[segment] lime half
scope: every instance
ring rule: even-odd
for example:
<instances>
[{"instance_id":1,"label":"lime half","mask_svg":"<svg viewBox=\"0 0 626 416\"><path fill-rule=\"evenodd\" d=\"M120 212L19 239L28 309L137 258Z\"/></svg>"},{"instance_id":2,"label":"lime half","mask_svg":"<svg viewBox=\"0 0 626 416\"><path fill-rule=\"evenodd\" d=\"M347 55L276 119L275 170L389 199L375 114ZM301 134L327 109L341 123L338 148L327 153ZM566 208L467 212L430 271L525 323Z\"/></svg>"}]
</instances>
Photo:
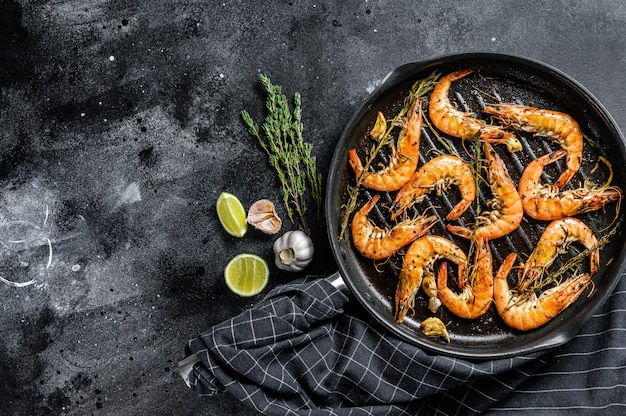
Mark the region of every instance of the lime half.
<instances>
[{"instance_id":1,"label":"lime half","mask_svg":"<svg viewBox=\"0 0 626 416\"><path fill-rule=\"evenodd\" d=\"M269 268L267 262L258 255L246 253L242 253L232 258L226 266L224 271L225 281L229 289L237 295L247 297L257 295L264 289L268 282L269 278Z\"/></svg>"},{"instance_id":2,"label":"lime half","mask_svg":"<svg viewBox=\"0 0 626 416\"><path fill-rule=\"evenodd\" d=\"M233 194L226 192L222 192L217 199L216 208L219 219L224 229L231 235L237 237L243 237L247 230L246 213L243 206L238 198Z\"/></svg>"}]
</instances>

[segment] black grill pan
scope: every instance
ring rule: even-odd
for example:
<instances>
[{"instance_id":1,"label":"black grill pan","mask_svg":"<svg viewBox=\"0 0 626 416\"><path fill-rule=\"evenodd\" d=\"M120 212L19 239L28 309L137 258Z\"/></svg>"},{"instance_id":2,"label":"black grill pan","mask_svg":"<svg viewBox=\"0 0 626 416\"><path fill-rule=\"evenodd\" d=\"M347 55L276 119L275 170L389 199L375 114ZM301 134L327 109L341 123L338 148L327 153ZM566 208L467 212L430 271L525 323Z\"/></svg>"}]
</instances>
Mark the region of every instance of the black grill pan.
<instances>
[{"instance_id":1,"label":"black grill pan","mask_svg":"<svg viewBox=\"0 0 626 416\"><path fill-rule=\"evenodd\" d=\"M602 164L594 174L591 170L601 156L605 156L615 170L612 184L624 189L626 182L626 151L624 137L603 105L580 84L559 70L539 62L513 56L480 53L449 56L425 62L408 64L393 70L350 120L339 141L331 164L325 203L329 237L340 275L354 297L393 334L436 353L471 359L489 359L515 356L555 347L566 342L574 336L585 322L613 291L625 269L623 237L619 231L601 251L601 268L594 278L593 291L586 291L574 305L542 327L525 333L511 330L500 319L493 305L484 317L472 321L459 319L442 308L434 315L427 309L427 298L421 290L416 299L415 314L399 325L393 319L393 302L403 250L383 265L364 258L353 248L349 234L340 239L342 208L347 199L347 189L355 183L354 175L347 161L348 151L354 147L362 157L372 143L367 134L373 126L378 111L382 111L389 119L399 111L413 83L438 70L442 75L463 68L473 68L473 74L452 84L450 98L459 109L472 111L482 118L487 118L481 110L487 103L512 102L566 112L577 120L586 136L583 165L568 187L577 187L586 180L605 181L608 170ZM547 223L526 217L519 229L508 236L491 242L495 271L510 252L518 253L518 265L531 253ZM559 148L558 144L527 134L518 134L524 150L511 155L503 145L496 146L499 155L505 161L513 181L517 183L525 166L530 160ZM459 199L453 188L451 192L441 197L434 194L416 210L431 209L441 220L430 232L450 238L464 249L468 250L469 242L446 233L444 217ZM594 230L599 238L608 227L616 226L612 221L622 215L615 204L607 209L578 216ZM449 343L439 338L425 337L419 327L419 322L429 316L436 316L446 323L451 339ZM421 137L420 166L435 156L431 149L443 149L433 130L425 124ZM370 217L381 226L392 226L385 206L391 203L395 193L383 193L379 204L382 208ZM545 180L553 183L564 166L562 162L546 170ZM450 138L450 142L461 156L468 160L467 147L458 139ZM558 258L553 267L557 268L580 249L574 245L569 254ZM360 194L359 205L363 203L375 193L364 189ZM487 188L481 187L479 198L483 204L490 196ZM470 221L474 212L473 207L460 219L464 222ZM510 283L515 284L515 273L511 273Z\"/></svg>"}]
</instances>

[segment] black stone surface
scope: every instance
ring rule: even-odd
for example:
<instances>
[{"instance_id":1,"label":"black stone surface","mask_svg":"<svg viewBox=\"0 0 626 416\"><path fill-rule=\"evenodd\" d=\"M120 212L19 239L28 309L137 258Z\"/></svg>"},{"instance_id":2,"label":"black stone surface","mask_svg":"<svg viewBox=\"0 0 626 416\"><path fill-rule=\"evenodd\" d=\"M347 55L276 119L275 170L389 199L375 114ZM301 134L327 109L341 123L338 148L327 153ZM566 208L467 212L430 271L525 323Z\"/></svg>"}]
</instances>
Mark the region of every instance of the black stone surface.
<instances>
[{"instance_id":1,"label":"black stone surface","mask_svg":"<svg viewBox=\"0 0 626 416\"><path fill-rule=\"evenodd\" d=\"M291 97L298 90L302 95L305 138L313 143L319 166L326 174L336 141L351 114L394 66L447 54L473 51L507 53L536 59L561 69L582 83L605 105L623 131L626 126L623 86L626 75L626 9L622 0L590 1L363 1L199 2L155 0L35 1L1 0L0 7L0 277L32 285L15 287L0 283L0 413L10 415L257 415L230 396L198 397L185 387L175 370L186 340L241 311L260 299L240 299L227 290L221 273L229 258L241 252L254 252L272 261L271 237L251 230L242 240L227 236L215 215L215 200L221 191L235 192L246 206L263 197L276 201L280 216L286 219L278 183L263 152L241 123L240 110L247 109L258 122L264 115L264 95L257 77L265 73ZM326 274L335 269L322 226L311 219L317 254L309 273ZM295 277L272 266L270 288Z\"/></svg>"}]
</instances>

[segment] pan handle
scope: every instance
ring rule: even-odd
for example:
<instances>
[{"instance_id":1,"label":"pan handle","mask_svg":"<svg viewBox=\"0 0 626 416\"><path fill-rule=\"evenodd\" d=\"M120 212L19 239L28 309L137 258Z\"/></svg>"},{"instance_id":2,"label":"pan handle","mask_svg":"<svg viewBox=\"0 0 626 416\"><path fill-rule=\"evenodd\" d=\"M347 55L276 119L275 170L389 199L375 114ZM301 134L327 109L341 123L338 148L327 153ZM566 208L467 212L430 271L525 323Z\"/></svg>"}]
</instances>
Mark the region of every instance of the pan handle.
<instances>
[{"instance_id":1,"label":"pan handle","mask_svg":"<svg viewBox=\"0 0 626 416\"><path fill-rule=\"evenodd\" d=\"M345 294L349 294L349 290L343 278L339 272L339 270L331 275L325 278L327 281L340 291Z\"/></svg>"}]
</instances>

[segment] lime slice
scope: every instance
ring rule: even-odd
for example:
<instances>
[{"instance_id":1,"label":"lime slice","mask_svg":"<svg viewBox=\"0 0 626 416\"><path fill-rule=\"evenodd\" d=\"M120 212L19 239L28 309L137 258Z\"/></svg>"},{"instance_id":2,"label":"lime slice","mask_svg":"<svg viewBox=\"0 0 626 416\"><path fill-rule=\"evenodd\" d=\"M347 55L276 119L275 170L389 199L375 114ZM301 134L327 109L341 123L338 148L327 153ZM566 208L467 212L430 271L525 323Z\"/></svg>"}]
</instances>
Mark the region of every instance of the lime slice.
<instances>
[{"instance_id":1,"label":"lime slice","mask_svg":"<svg viewBox=\"0 0 626 416\"><path fill-rule=\"evenodd\" d=\"M236 196L227 192L222 192L217 199L216 208L219 219L224 229L231 235L237 237L243 237L247 230L246 213L242 204Z\"/></svg>"},{"instance_id":2,"label":"lime slice","mask_svg":"<svg viewBox=\"0 0 626 416\"><path fill-rule=\"evenodd\" d=\"M237 295L247 297L257 295L264 289L268 282L269 278L269 268L267 262L262 258L255 254L243 253L233 257L225 267L224 274L226 283L229 289Z\"/></svg>"}]
</instances>

